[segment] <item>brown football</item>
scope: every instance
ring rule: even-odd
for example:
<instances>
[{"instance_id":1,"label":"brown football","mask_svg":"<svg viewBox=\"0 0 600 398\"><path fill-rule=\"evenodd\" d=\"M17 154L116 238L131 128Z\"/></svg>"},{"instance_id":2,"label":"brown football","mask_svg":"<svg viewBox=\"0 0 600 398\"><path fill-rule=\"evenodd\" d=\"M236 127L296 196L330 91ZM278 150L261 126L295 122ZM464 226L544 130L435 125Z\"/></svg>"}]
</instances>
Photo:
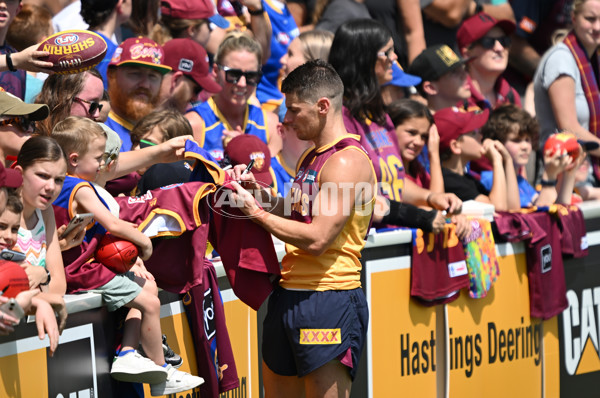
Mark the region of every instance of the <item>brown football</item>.
<instances>
[{"instance_id":1,"label":"brown football","mask_svg":"<svg viewBox=\"0 0 600 398\"><path fill-rule=\"evenodd\" d=\"M105 56L107 49L107 45L103 38L94 32L83 30L70 30L57 33L49 37L39 44L38 50L46 51L50 53L48 56L40 59L53 63L53 67L50 69L59 74L68 74L79 73L90 69L97 65Z\"/></svg>"}]
</instances>

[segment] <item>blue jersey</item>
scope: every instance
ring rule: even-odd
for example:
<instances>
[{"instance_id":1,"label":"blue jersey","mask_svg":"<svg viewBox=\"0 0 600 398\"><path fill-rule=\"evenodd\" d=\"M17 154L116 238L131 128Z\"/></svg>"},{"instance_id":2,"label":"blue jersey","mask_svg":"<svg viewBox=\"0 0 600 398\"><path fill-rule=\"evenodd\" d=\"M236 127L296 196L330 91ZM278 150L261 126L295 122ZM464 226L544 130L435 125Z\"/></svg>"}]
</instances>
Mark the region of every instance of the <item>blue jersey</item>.
<instances>
[{"instance_id":1,"label":"blue jersey","mask_svg":"<svg viewBox=\"0 0 600 398\"><path fill-rule=\"evenodd\" d=\"M271 49L270 57L262 67L263 75L256 91L257 98L262 103L268 103L278 107L283 101L283 96L279 89L279 79L281 66L280 59L287 51L287 49L292 40L299 35L299 30L286 4L277 0L263 0L263 7L266 13L266 17L272 29L270 49Z\"/></svg>"},{"instance_id":2,"label":"blue jersey","mask_svg":"<svg viewBox=\"0 0 600 398\"><path fill-rule=\"evenodd\" d=\"M101 75L103 82L105 91L108 89L107 70L109 62L110 62L115 51L118 46L108 37L98 31L93 31L103 38L107 45L107 50L105 56L95 68Z\"/></svg>"},{"instance_id":3,"label":"blue jersey","mask_svg":"<svg viewBox=\"0 0 600 398\"><path fill-rule=\"evenodd\" d=\"M118 134L122 141L121 152L130 151L132 146L130 132L133 127L133 125L124 119L120 117L111 111L109 114L105 124L112 129Z\"/></svg>"},{"instance_id":4,"label":"blue jersey","mask_svg":"<svg viewBox=\"0 0 600 398\"><path fill-rule=\"evenodd\" d=\"M295 176L295 170L289 167L278 154L274 157L271 158L271 167L273 176L273 180L275 184L274 188L280 196L285 197L288 193Z\"/></svg>"},{"instance_id":5,"label":"blue jersey","mask_svg":"<svg viewBox=\"0 0 600 398\"><path fill-rule=\"evenodd\" d=\"M212 157L217 161L223 160L224 150L222 139L224 130L234 130L218 108L212 97L206 101L192 108L202 119L202 129L197 140L200 146L209 152ZM266 143L268 143L268 134L265 111L258 107L248 104L246 109L244 123L241 129L247 134L251 134L256 136Z\"/></svg>"}]
</instances>

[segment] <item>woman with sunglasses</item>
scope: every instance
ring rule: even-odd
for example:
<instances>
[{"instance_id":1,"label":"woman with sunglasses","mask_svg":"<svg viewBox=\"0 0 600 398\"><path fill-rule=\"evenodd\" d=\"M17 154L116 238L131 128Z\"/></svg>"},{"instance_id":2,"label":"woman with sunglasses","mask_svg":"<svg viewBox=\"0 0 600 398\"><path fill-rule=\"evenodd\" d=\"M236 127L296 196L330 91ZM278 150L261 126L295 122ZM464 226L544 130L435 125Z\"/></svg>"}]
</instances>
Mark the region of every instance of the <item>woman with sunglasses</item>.
<instances>
[{"instance_id":1,"label":"woman with sunglasses","mask_svg":"<svg viewBox=\"0 0 600 398\"><path fill-rule=\"evenodd\" d=\"M103 106L102 101L104 93L104 88L102 78L98 71L92 69L82 73L65 75L59 74L50 75L45 81L40 92L35 101L36 103L49 105L50 111L50 116L38 124L38 129L41 134L50 135L55 125L60 121L71 115L85 117L96 121L100 121L100 112Z\"/></svg>"},{"instance_id":2,"label":"woman with sunglasses","mask_svg":"<svg viewBox=\"0 0 600 398\"><path fill-rule=\"evenodd\" d=\"M551 48L542 57L533 79L536 116L540 123L539 153L548 137L557 131L566 130L572 132L581 140L600 143L600 99L598 77L599 60L597 53L600 46L600 0L574 0L571 17L573 28L562 41ZM593 172L589 173L587 180L578 190L584 200L600 198L599 177L599 166L600 148L588 152L592 156Z\"/></svg>"},{"instance_id":3,"label":"woman with sunglasses","mask_svg":"<svg viewBox=\"0 0 600 398\"><path fill-rule=\"evenodd\" d=\"M371 19L357 19L342 24L335 33L329 56L329 61L339 74L344 84L344 104L343 113L346 130L350 133L360 135L360 141L372 161L378 181L379 191L373 220L381 226L393 225L414 227L416 223L420 223L419 227L427 227L431 230L436 211L427 217L423 215L416 216L416 210L407 215L406 208L402 202L418 206L427 206L453 214L460 211L462 203L455 195L432 191L420 187L410 180L405 179L405 172L395 135L394 125L385 111L380 86L392 79L392 63L397 60L390 31L383 24Z\"/></svg>"},{"instance_id":4,"label":"woman with sunglasses","mask_svg":"<svg viewBox=\"0 0 600 398\"><path fill-rule=\"evenodd\" d=\"M276 132L277 116L271 112L267 112L249 101L253 95L262 75L260 67L262 50L258 42L243 34L236 32L231 32L221 44L215 56L215 64L213 68L213 74L216 80L222 87L222 91L210 97L207 101L196 106L186 115L193 129L194 139L218 161L223 158L224 148L231 138L241 134L254 134L270 146L271 153L277 153L280 148L278 136Z\"/></svg>"},{"instance_id":5,"label":"woman with sunglasses","mask_svg":"<svg viewBox=\"0 0 600 398\"><path fill-rule=\"evenodd\" d=\"M515 24L508 20L497 20L485 13L481 12L465 20L457 31L457 43L462 56L470 61L467 63L468 81L471 91L471 97L463 104L468 110L482 109L494 109L501 105L510 103L521 107L520 97L516 90L510 86L506 80L501 76L507 67L510 42L510 36L515 29Z\"/></svg>"}]
</instances>

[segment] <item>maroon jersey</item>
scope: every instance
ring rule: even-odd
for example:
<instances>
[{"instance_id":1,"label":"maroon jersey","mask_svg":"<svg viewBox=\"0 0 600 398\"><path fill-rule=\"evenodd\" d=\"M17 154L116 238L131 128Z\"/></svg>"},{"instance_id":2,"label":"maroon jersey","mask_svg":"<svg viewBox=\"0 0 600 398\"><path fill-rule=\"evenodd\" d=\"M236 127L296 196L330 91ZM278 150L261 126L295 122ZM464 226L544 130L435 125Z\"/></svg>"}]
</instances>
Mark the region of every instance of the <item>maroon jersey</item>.
<instances>
[{"instance_id":1,"label":"maroon jersey","mask_svg":"<svg viewBox=\"0 0 600 398\"><path fill-rule=\"evenodd\" d=\"M577 258L588 256L588 244L584 218L580 209L576 206L552 206L553 210L556 210L555 214L558 218L558 225L560 230L561 236L562 253Z\"/></svg>"},{"instance_id":2,"label":"maroon jersey","mask_svg":"<svg viewBox=\"0 0 600 398\"><path fill-rule=\"evenodd\" d=\"M548 213L544 212L520 213L509 213L505 212L495 218L500 235L521 236L526 244L526 252L530 300L530 316L545 319L551 318L564 310L568 305L566 297L566 286L561 248L561 239L557 219ZM518 219L515 223L507 222L506 218ZM519 231L513 227L520 225L523 229Z\"/></svg>"},{"instance_id":3,"label":"maroon jersey","mask_svg":"<svg viewBox=\"0 0 600 398\"><path fill-rule=\"evenodd\" d=\"M455 233L455 224L446 224L443 232L437 234L429 233L424 233L419 229L413 230L413 243L411 273L411 295L425 305L433 305L451 302L458 297L460 289L469 287L469 277L463 247Z\"/></svg>"},{"instance_id":4,"label":"maroon jersey","mask_svg":"<svg viewBox=\"0 0 600 398\"><path fill-rule=\"evenodd\" d=\"M218 397L222 393L238 387L239 383L233 353L228 334L222 300L220 295L215 268L210 261L204 259L202 284L192 287L183 297L183 301L193 337L198 371L205 381L200 387L201 397Z\"/></svg>"}]
</instances>

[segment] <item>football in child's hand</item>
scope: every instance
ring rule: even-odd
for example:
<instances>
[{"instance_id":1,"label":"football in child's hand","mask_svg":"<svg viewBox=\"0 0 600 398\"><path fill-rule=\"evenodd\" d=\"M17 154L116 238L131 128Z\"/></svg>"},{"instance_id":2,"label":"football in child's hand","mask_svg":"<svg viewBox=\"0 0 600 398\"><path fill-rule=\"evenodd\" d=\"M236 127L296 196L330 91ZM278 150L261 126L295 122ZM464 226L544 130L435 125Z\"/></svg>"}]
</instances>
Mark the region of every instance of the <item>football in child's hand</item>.
<instances>
[{"instance_id":1,"label":"football in child's hand","mask_svg":"<svg viewBox=\"0 0 600 398\"><path fill-rule=\"evenodd\" d=\"M573 159L576 159L579 155L580 150L580 146L577 141L576 136L570 133L566 132L562 132L560 133L552 134L547 140L544 146L544 154L549 153L550 157L551 156L558 152L559 153L566 151L569 156Z\"/></svg>"},{"instance_id":2,"label":"football in child's hand","mask_svg":"<svg viewBox=\"0 0 600 398\"><path fill-rule=\"evenodd\" d=\"M11 261L0 260L0 291L3 292L2 296L10 298L16 297L18 293L29 289L29 279L24 269L19 265Z\"/></svg>"},{"instance_id":3,"label":"football in child's hand","mask_svg":"<svg viewBox=\"0 0 600 398\"><path fill-rule=\"evenodd\" d=\"M97 248L95 258L100 262L117 274L121 274L126 272L135 264L138 254L138 248L131 242L117 237L111 234L107 233L102 239Z\"/></svg>"},{"instance_id":4,"label":"football in child's hand","mask_svg":"<svg viewBox=\"0 0 600 398\"><path fill-rule=\"evenodd\" d=\"M48 56L39 59L53 63L53 67L50 69L59 74L68 74L79 73L90 69L98 64L105 56L107 49L107 45L103 38L94 32L82 30L70 30L60 32L50 36L40 43L38 50L46 51L50 53Z\"/></svg>"}]
</instances>

